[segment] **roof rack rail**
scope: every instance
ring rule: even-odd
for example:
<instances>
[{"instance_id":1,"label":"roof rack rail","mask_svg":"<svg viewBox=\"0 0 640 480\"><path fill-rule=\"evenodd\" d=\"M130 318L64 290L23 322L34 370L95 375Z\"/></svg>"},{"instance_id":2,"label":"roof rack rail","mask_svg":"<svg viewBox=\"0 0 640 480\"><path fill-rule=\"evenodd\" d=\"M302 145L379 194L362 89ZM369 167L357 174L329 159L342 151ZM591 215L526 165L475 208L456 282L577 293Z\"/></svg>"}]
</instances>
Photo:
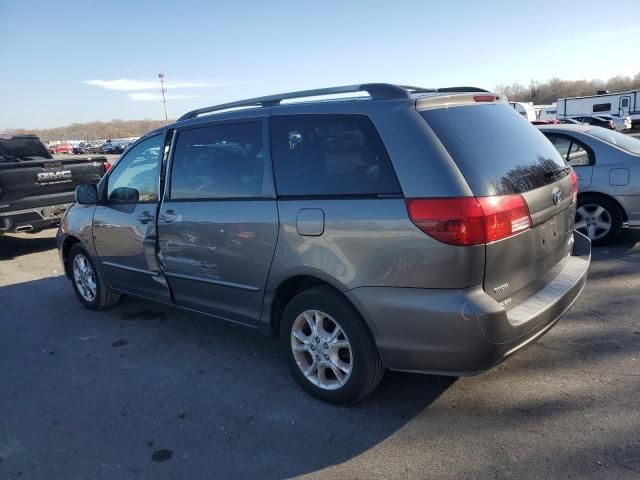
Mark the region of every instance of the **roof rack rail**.
<instances>
[{"instance_id":1,"label":"roof rack rail","mask_svg":"<svg viewBox=\"0 0 640 480\"><path fill-rule=\"evenodd\" d=\"M218 111L247 107L269 107L279 105L283 100L310 97L348 93L367 92L373 100L400 99L409 98L411 93L443 93L466 92L487 92L487 90L474 87L449 87L433 89L429 88L381 83L369 83L365 84L343 86L285 93L226 103L194 110L183 115L176 121L183 121L195 118L201 115Z\"/></svg>"},{"instance_id":2,"label":"roof rack rail","mask_svg":"<svg viewBox=\"0 0 640 480\"><path fill-rule=\"evenodd\" d=\"M439 88L435 90L436 92L447 93L453 93L457 92L462 93L483 92L487 93L490 91L476 87L461 86L459 87L449 87Z\"/></svg>"},{"instance_id":3,"label":"roof rack rail","mask_svg":"<svg viewBox=\"0 0 640 480\"><path fill-rule=\"evenodd\" d=\"M194 110L187 113L180 117L177 121L182 121L192 119L204 114L241 107L267 107L279 105L283 100L336 94L366 92L375 100L388 99L398 99L409 98L409 91L402 87L396 85L383 83L371 83L365 84L344 86L285 93L232 102Z\"/></svg>"}]
</instances>

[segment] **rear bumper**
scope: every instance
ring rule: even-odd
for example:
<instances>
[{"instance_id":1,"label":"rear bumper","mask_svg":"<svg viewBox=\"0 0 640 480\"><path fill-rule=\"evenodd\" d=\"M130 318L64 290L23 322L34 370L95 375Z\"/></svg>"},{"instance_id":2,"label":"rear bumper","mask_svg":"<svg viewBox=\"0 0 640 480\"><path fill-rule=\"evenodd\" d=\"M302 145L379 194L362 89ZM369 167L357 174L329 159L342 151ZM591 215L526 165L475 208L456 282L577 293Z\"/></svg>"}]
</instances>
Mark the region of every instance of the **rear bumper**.
<instances>
[{"instance_id":1,"label":"rear bumper","mask_svg":"<svg viewBox=\"0 0 640 480\"><path fill-rule=\"evenodd\" d=\"M65 212L73 204L69 203L68 203L5 212L0 212L0 233L8 233L24 231L36 231L57 226Z\"/></svg>"},{"instance_id":2,"label":"rear bumper","mask_svg":"<svg viewBox=\"0 0 640 480\"><path fill-rule=\"evenodd\" d=\"M378 287L363 287L350 290L346 294L363 315L371 329L386 367L393 370L412 371L460 376L476 375L491 368L514 353L534 342L549 330L576 301L585 285L590 261L591 241L576 231L572 255L565 260L556 277L541 290L508 311L483 291L482 286L466 289L425 289Z\"/></svg>"}]
</instances>

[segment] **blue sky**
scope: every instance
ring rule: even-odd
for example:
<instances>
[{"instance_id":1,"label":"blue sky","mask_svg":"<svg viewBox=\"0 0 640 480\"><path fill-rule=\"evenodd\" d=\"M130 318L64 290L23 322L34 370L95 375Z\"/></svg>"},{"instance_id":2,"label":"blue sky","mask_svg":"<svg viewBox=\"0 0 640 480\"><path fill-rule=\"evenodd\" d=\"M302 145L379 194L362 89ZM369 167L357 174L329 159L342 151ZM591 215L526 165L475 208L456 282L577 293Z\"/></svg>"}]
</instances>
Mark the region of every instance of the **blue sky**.
<instances>
[{"instance_id":1,"label":"blue sky","mask_svg":"<svg viewBox=\"0 0 640 480\"><path fill-rule=\"evenodd\" d=\"M467 84L492 89L497 85L559 77L567 79L600 78L640 72L640 0L621 0L607 4L600 0L515 2L511 1L342 1L182 1L0 0L0 128L41 128L94 120L163 118L157 73L164 72L168 82L168 114L175 118L189 109L254 96L293 90L367 82L393 82L431 87Z\"/></svg>"}]
</instances>

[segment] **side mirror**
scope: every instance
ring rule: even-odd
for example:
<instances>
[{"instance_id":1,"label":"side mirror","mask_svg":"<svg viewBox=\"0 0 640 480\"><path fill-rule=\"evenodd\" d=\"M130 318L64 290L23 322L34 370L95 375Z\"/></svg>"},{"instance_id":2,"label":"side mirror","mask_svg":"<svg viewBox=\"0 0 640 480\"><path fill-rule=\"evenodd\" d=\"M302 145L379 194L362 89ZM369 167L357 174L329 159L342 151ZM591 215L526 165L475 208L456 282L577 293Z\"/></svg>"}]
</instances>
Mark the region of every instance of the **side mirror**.
<instances>
[{"instance_id":1,"label":"side mirror","mask_svg":"<svg viewBox=\"0 0 640 480\"><path fill-rule=\"evenodd\" d=\"M139 193L137 189L126 187L119 187L112 191L109 197L109 201L117 203L137 203L139 200Z\"/></svg>"},{"instance_id":2,"label":"side mirror","mask_svg":"<svg viewBox=\"0 0 640 480\"><path fill-rule=\"evenodd\" d=\"M98 203L98 195L96 185L92 184L84 184L78 186L75 191L74 197L77 204L86 205L94 205Z\"/></svg>"}]
</instances>

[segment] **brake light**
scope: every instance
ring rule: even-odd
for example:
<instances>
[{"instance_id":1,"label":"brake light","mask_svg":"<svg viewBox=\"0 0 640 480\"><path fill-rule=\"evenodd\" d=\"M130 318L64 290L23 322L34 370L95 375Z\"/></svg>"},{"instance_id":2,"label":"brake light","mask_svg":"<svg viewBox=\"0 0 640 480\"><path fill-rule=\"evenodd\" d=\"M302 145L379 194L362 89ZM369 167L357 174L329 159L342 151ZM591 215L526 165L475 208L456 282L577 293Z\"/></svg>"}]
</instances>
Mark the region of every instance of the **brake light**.
<instances>
[{"instance_id":1,"label":"brake light","mask_svg":"<svg viewBox=\"0 0 640 480\"><path fill-rule=\"evenodd\" d=\"M492 102L496 99L496 95L474 95L473 98L475 102Z\"/></svg>"},{"instance_id":2,"label":"brake light","mask_svg":"<svg viewBox=\"0 0 640 480\"><path fill-rule=\"evenodd\" d=\"M611 129L615 129L615 128L613 120L609 120L608 122L610 130Z\"/></svg>"},{"instance_id":3,"label":"brake light","mask_svg":"<svg viewBox=\"0 0 640 480\"><path fill-rule=\"evenodd\" d=\"M105 173L111 168L112 164L110 162L106 161L104 163Z\"/></svg>"},{"instance_id":4,"label":"brake light","mask_svg":"<svg viewBox=\"0 0 640 480\"><path fill-rule=\"evenodd\" d=\"M478 245L504 239L531 228L531 220L527 204L521 195L507 195L505 196L437 198L433 199L407 199L406 203L409 216L413 223L425 233L439 241L450 245L465 246Z\"/></svg>"},{"instance_id":5,"label":"brake light","mask_svg":"<svg viewBox=\"0 0 640 480\"><path fill-rule=\"evenodd\" d=\"M508 195L506 196L501 196L479 197L478 200L485 216L486 232L486 243L506 238L531 228L531 221L529 209L522 195Z\"/></svg>"},{"instance_id":6,"label":"brake light","mask_svg":"<svg viewBox=\"0 0 640 480\"><path fill-rule=\"evenodd\" d=\"M572 169L570 176L571 183L572 187L572 198L573 202L576 202L578 193L578 182L579 184L578 177L576 171Z\"/></svg>"}]
</instances>

